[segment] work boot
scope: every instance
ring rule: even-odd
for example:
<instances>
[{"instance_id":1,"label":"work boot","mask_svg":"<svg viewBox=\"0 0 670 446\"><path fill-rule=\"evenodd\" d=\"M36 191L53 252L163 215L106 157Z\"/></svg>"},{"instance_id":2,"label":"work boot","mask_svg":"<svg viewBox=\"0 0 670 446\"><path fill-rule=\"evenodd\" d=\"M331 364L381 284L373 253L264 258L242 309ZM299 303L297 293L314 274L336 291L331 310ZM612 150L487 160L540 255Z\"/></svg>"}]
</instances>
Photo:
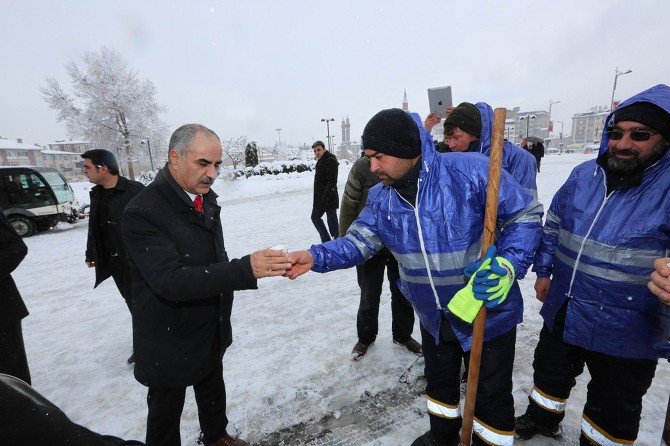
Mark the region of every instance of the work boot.
<instances>
[{"instance_id":1,"label":"work boot","mask_svg":"<svg viewBox=\"0 0 670 446\"><path fill-rule=\"evenodd\" d=\"M560 425L550 426L552 427L543 426L535 422L530 414L527 413L515 419L515 437L522 440L527 440L532 438L538 434L548 437L555 438L561 438L562 436L560 432Z\"/></svg>"},{"instance_id":2,"label":"work boot","mask_svg":"<svg viewBox=\"0 0 670 446\"><path fill-rule=\"evenodd\" d=\"M393 342L404 347L411 353L418 355L422 355L422 348L420 343L415 340L410 336L406 341L401 341L394 339Z\"/></svg>"},{"instance_id":3,"label":"work boot","mask_svg":"<svg viewBox=\"0 0 670 446\"><path fill-rule=\"evenodd\" d=\"M365 356L369 348L374 342L374 341L371 342L366 344L359 340L355 345L353 349L351 354L354 361L358 360Z\"/></svg>"},{"instance_id":4,"label":"work boot","mask_svg":"<svg viewBox=\"0 0 670 446\"><path fill-rule=\"evenodd\" d=\"M247 442L237 437L232 437L226 433L220 438L215 442L206 446L248 446Z\"/></svg>"},{"instance_id":5,"label":"work boot","mask_svg":"<svg viewBox=\"0 0 670 446\"><path fill-rule=\"evenodd\" d=\"M460 437L455 433L451 440L444 441L440 441L436 440L430 430L414 440L411 446L458 446L460 442Z\"/></svg>"}]
</instances>

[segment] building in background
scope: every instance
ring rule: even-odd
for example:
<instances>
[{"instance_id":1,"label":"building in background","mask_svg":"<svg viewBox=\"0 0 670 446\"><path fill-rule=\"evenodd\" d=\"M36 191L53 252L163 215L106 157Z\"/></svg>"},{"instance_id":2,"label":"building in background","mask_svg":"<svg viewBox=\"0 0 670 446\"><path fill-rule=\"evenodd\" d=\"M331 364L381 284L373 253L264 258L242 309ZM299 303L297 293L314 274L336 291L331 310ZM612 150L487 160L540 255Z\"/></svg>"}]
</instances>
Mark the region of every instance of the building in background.
<instances>
[{"instance_id":1,"label":"building in background","mask_svg":"<svg viewBox=\"0 0 670 446\"><path fill-rule=\"evenodd\" d=\"M525 136L533 136L541 138L545 140L549 137L550 121L549 112L542 110L536 110L534 111L517 111L516 113L514 125L516 130L516 138L513 142L518 145ZM513 109L517 110L518 108Z\"/></svg>"},{"instance_id":2,"label":"building in background","mask_svg":"<svg viewBox=\"0 0 670 446\"><path fill-rule=\"evenodd\" d=\"M42 166L41 147L35 144L29 144L23 143L22 139L11 140L9 139L0 138L0 166Z\"/></svg>"},{"instance_id":3,"label":"building in background","mask_svg":"<svg viewBox=\"0 0 670 446\"><path fill-rule=\"evenodd\" d=\"M599 144L601 139L602 132L605 121L609 113L609 108L603 106L591 107L590 112L575 114L572 118L572 144Z\"/></svg>"},{"instance_id":4,"label":"building in background","mask_svg":"<svg viewBox=\"0 0 670 446\"><path fill-rule=\"evenodd\" d=\"M85 180L85 177L82 172L84 161L81 157L82 152L70 152L48 149L44 149L40 151L43 162L43 166L55 169L62 173L65 178L69 181L74 180Z\"/></svg>"},{"instance_id":5,"label":"building in background","mask_svg":"<svg viewBox=\"0 0 670 446\"><path fill-rule=\"evenodd\" d=\"M51 143L44 144L44 149L55 151L73 153L77 153L82 154L87 151L92 149L92 145L88 142L78 141L72 141L58 140Z\"/></svg>"},{"instance_id":6,"label":"building in background","mask_svg":"<svg viewBox=\"0 0 670 446\"><path fill-rule=\"evenodd\" d=\"M351 141L350 132L350 121L348 116L342 119L341 127L342 133L342 141L337 151L335 154L339 160L346 160L355 161L360 155L360 144Z\"/></svg>"}]
</instances>

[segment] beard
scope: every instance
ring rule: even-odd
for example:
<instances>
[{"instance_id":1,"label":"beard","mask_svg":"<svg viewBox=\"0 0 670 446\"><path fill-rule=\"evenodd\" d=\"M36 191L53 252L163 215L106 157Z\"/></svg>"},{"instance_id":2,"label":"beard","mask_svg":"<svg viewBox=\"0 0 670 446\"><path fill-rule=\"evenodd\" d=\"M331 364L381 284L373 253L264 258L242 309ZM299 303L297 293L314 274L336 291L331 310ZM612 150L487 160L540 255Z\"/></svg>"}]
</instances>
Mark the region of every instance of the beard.
<instances>
[{"instance_id":1,"label":"beard","mask_svg":"<svg viewBox=\"0 0 670 446\"><path fill-rule=\"evenodd\" d=\"M608 151L607 166L608 171L613 174L619 176L627 176L641 172L658 161L668 147L665 142L661 141L651 149L650 153L645 156L641 156L639 151L635 149L618 149L614 148ZM633 156L633 158L625 159L617 158L617 154L629 156Z\"/></svg>"}]
</instances>

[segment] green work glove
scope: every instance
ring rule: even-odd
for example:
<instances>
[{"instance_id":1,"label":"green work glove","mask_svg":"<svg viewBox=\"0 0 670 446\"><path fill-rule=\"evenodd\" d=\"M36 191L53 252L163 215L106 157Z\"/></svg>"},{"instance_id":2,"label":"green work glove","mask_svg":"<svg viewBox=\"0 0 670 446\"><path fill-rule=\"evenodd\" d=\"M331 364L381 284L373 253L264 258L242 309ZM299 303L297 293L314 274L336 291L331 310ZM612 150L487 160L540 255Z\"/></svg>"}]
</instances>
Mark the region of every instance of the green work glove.
<instances>
[{"instance_id":1,"label":"green work glove","mask_svg":"<svg viewBox=\"0 0 670 446\"><path fill-rule=\"evenodd\" d=\"M514 267L504 258L495 256L496 252L495 246L489 246L483 258L466 266L465 270L472 274L466 286L456 293L447 306L452 313L461 319L469 323L473 322L482 305L492 308L504 301L514 281ZM474 273L470 272L475 264L479 267Z\"/></svg>"}]
</instances>

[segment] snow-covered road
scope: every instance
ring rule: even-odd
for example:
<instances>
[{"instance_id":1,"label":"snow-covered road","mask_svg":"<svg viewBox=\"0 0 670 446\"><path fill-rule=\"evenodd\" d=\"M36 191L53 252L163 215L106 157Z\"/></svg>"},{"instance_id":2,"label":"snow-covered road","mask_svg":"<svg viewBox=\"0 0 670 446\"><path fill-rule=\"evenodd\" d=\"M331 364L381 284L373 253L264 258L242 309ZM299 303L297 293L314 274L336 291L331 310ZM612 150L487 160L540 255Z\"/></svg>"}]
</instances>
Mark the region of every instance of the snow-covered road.
<instances>
[{"instance_id":1,"label":"snow-covered road","mask_svg":"<svg viewBox=\"0 0 670 446\"><path fill-rule=\"evenodd\" d=\"M263 279L256 291L237 292L233 313L234 343L226 353L223 365L228 397L228 413L233 431L256 443L278 430L331 415L336 419L362 397L372 396L408 385L398 379L417 379L423 363L392 342L388 288L380 310L380 332L377 341L363 360L354 363L349 356L356 339L356 315L359 293L354 269L321 275L310 273L293 282L282 278ZM34 387L62 408L75 421L99 432L143 440L146 414L146 389L134 380L131 367L125 362L131 351L131 321L126 307L111 279L93 291L94 274L84 266L87 220L26 238L30 253L13 275L30 311L23 328ZM214 185L222 205L222 222L227 251L232 258L280 243L292 250L306 248L320 239L310 220L313 172L272 179L267 177ZM525 321L518 328L514 383L514 395L518 414L525 410L527 393L532 385L532 356L541 326L540 305L533 293L534 273L521 282L526 304ZM641 432L637 444L658 446L670 389L670 368L665 360L659 364L654 382L644 401ZM398 406L402 413L382 432L356 445L406 445L428 428L424 398L418 397L410 404ZM588 155L545 156L538 179L539 199L546 207L575 164L588 159ZM564 444L576 444L588 377L586 373L579 380L567 407ZM194 446L199 430L195 403L190 389L182 418L183 445ZM544 438L516 444L550 445L558 442ZM341 194L349 166L341 166L339 183ZM87 184L74 184L78 195L85 201ZM419 338L418 321L414 333Z\"/></svg>"}]
</instances>

